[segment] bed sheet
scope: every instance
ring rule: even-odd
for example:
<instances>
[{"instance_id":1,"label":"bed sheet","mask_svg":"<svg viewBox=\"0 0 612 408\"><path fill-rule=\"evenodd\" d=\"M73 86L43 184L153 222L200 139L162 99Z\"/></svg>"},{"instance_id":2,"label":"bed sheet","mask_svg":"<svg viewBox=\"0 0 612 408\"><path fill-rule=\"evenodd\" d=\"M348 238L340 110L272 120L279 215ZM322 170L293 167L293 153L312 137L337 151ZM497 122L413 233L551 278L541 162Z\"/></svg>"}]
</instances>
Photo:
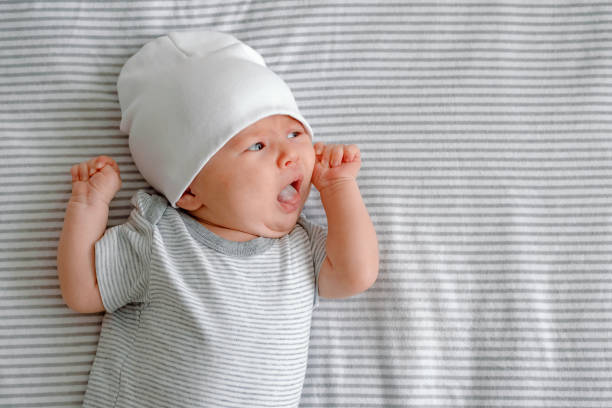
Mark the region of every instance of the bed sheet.
<instances>
[{"instance_id":1,"label":"bed sheet","mask_svg":"<svg viewBox=\"0 0 612 408\"><path fill-rule=\"evenodd\" d=\"M130 210L129 199L137 189L151 189L137 171L130 157L126 136L119 131L120 112L115 83L123 62L146 42L169 31L207 28L227 32L252 45L292 88L301 109L321 142L359 144L364 161L357 180L379 236L380 278L368 292L346 300L322 300L313 317L310 351L301 407L612 407L612 3L589 1L505 2L377 1L232 1L93 1L1 2L0 10L0 407L80 407L95 352L102 315L78 315L63 305L56 272L56 249L71 188L70 165L103 153L114 158L120 165L124 185L111 206L109 227L126 221ZM303 213L325 226L325 215L314 189Z\"/></svg>"}]
</instances>

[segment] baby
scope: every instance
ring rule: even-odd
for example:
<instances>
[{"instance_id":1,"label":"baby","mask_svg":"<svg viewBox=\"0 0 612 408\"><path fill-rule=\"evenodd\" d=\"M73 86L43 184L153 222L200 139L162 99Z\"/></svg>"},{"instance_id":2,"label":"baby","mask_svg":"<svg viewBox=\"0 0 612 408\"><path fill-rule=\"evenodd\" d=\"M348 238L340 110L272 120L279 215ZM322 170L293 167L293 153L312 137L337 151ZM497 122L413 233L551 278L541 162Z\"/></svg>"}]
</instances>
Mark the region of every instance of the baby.
<instances>
[{"instance_id":1,"label":"baby","mask_svg":"<svg viewBox=\"0 0 612 408\"><path fill-rule=\"evenodd\" d=\"M117 84L122 112L121 129L129 134L130 151L141 174L161 195L137 191L130 201L134 207L127 222L106 230L110 202L121 187L119 167L113 159L102 155L72 167L72 195L68 203L58 249L58 272L63 299L71 309L83 313L106 312L84 402L84 407L215 407L297 407L305 376L312 311L319 298L343 298L363 292L375 282L378 274L378 245L374 229L355 180L361 164L359 149L354 145L328 145L312 142L312 130L299 112L288 86L266 66L259 54L230 35L213 32L174 32L148 43L124 65ZM300 215L313 183L319 192L328 222L327 231Z\"/></svg>"}]
</instances>

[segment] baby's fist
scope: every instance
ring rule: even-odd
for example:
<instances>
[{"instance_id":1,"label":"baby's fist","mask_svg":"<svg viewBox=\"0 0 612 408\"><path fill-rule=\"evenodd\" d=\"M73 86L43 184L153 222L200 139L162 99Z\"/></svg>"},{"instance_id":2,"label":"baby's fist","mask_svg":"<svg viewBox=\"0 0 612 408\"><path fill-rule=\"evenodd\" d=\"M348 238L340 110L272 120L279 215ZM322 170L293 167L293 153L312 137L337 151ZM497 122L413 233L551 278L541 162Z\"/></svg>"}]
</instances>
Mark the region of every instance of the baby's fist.
<instances>
[{"instance_id":1,"label":"baby's fist","mask_svg":"<svg viewBox=\"0 0 612 408\"><path fill-rule=\"evenodd\" d=\"M320 192L324 189L333 184L347 180L355 180L361 165L360 154L359 148L355 145L326 145L320 141L314 144L315 158L315 163L313 172L312 181L315 186Z\"/></svg>"},{"instance_id":2,"label":"baby's fist","mask_svg":"<svg viewBox=\"0 0 612 408\"><path fill-rule=\"evenodd\" d=\"M103 155L80 163L73 165L70 171L72 176L72 194L71 201L82 203L88 205L99 203L101 202L109 205L116 193L120 190L121 186L120 170L117 164L112 158Z\"/></svg>"}]
</instances>

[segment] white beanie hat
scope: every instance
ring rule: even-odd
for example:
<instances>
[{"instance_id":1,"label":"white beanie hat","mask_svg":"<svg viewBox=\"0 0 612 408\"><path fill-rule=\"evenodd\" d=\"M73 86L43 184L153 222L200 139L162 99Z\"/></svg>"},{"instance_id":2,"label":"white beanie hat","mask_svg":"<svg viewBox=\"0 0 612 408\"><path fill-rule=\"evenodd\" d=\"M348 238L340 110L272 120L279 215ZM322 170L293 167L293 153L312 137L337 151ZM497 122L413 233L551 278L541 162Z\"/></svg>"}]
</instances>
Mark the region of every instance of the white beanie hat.
<instances>
[{"instance_id":1,"label":"white beanie hat","mask_svg":"<svg viewBox=\"0 0 612 408\"><path fill-rule=\"evenodd\" d=\"M120 130L129 134L129 146L135 165L149 184L164 195L173 207L209 159L230 139L244 128L267 116L279 114L288 115L299 121L312 138L312 130L299 111L291 91L285 82L267 67L262 57L254 50L230 35L211 31L171 32L147 43L125 63L119 75L117 86L122 115Z\"/></svg>"}]
</instances>

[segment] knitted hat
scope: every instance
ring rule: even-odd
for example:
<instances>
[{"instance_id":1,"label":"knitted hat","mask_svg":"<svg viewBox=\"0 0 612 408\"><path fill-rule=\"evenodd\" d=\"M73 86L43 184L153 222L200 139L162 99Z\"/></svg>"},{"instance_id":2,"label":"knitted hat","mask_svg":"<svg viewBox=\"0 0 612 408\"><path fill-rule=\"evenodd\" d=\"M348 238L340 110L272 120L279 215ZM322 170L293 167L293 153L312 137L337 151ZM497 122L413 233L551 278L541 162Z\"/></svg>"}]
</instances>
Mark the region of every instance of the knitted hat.
<instances>
[{"instance_id":1,"label":"knitted hat","mask_svg":"<svg viewBox=\"0 0 612 408\"><path fill-rule=\"evenodd\" d=\"M299 121L312 138L312 130L299 111L291 91L286 83L267 67L262 57L254 50L230 35L211 31L191 31L187 32L173 32L148 42L124 64L119 76L117 86L122 115L120 130L129 134L129 146L135 165L149 184L164 195L175 209L178 200L210 158L231 138L243 129L263 118L272 115L288 115Z\"/></svg>"}]
</instances>

